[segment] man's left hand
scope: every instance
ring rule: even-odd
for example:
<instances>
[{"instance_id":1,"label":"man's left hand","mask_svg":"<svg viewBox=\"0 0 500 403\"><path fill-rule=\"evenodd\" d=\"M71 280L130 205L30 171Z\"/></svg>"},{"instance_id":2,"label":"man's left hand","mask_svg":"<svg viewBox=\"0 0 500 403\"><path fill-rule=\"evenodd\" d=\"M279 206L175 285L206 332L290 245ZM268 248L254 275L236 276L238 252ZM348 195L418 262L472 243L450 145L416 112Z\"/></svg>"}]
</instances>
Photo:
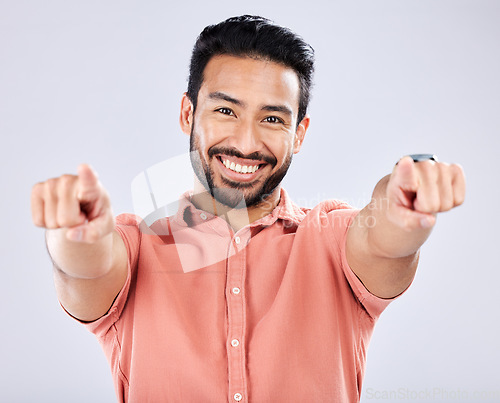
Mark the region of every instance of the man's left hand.
<instances>
[{"instance_id":1,"label":"man's left hand","mask_svg":"<svg viewBox=\"0 0 500 403\"><path fill-rule=\"evenodd\" d=\"M465 177L461 165L443 163L430 160L415 162L411 157L407 156L400 160L393 170L386 188L386 194L388 203L387 218L395 225L409 231L420 229L428 229L434 226L437 213L447 211L463 203L465 196Z\"/></svg>"}]
</instances>

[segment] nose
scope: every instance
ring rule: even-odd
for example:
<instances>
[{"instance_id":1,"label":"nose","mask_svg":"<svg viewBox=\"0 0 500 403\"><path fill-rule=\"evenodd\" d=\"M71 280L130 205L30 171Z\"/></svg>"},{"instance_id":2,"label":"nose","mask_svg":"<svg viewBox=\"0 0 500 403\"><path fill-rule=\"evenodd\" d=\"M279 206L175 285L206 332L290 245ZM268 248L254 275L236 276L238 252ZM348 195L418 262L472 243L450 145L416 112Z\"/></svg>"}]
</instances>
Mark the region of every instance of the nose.
<instances>
[{"instance_id":1,"label":"nose","mask_svg":"<svg viewBox=\"0 0 500 403\"><path fill-rule=\"evenodd\" d=\"M262 152L265 147L263 143L260 131L255 122L241 120L234 128L228 139L229 146L233 147L245 155L249 155L256 152Z\"/></svg>"}]
</instances>

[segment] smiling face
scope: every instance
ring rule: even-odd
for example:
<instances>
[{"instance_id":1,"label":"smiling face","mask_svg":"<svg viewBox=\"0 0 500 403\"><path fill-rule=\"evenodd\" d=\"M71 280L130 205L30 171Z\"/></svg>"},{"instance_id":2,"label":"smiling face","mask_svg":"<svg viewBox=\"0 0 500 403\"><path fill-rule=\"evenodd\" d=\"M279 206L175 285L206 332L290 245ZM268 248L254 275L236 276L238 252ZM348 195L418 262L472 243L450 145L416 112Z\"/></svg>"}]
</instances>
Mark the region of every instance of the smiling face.
<instances>
[{"instance_id":1,"label":"smiling face","mask_svg":"<svg viewBox=\"0 0 500 403\"><path fill-rule=\"evenodd\" d=\"M187 96L183 97L180 120L183 131L191 136L190 143L193 167L199 180L218 202L232 208L240 206L254 207L266 201L279 198L279 185L288 170L293 154L299 152L310 118L306 117L297 126L297 118L300 88L297 75L292 69L277 63L255 58L222 55L211 58L204 71L204 79L198 95L196 110L193 117L193 107Z\"/></svg>"}]
</instances>

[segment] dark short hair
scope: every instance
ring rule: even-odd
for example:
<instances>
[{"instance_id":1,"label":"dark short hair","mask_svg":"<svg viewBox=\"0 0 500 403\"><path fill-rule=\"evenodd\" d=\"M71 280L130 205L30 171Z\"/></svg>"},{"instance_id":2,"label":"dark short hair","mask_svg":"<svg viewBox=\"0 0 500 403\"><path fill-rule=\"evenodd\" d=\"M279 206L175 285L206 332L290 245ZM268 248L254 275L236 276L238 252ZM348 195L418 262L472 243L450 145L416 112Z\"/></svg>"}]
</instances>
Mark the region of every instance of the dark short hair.
<instances>
[{"instance_id":1,"label":"dark short hair","mask_svg":"<svg viewBox=\"0 0 500 403\"><path fill-rule=\"evenodd\" d=\"M259 16L243 15L244 16L233 17L215 25L210 25L205 28L198 37L192 53L187 94L196 110L197 99L203 80L203 73L207 64L213 56L220 55L248 56L276 62L291 68L295 71L299 79L300 91L297 125L302 120L306 113L310 98L314 68L314 49L299 36L287 28L279 26L267 19Z\"/></svg>"}]
</instances>

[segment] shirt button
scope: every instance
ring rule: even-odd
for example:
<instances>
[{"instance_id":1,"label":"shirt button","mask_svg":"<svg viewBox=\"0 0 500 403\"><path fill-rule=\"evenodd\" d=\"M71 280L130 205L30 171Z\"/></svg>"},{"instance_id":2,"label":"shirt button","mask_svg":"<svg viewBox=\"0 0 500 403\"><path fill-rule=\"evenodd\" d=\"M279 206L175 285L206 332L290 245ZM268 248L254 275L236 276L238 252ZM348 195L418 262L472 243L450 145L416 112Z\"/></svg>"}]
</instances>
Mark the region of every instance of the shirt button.
<instances>
[{"instance_id":1,"label":"shirt button","mask_svg":"<svg viewBox=\"0 0 500 403\"><path fill-rule=\"evenodd\" d=\"M231 341L231 345L234 347L238 347L240 343L239 344L239 340L235 339L234 339Z\"/></svg>"},{"instance_id":2,"label":"shirt button","mask_svg":"<svg viewBox=\"0 0 500 403\"><path fill-rule=\"evenodd\" d=\"M207 217L205 213L201 213L200 216L204 221L205 219L206 221Z\"/></svg>"},{"instance_id":3,"label":"shirt button","mask_svg":"<svg viewBox=\"0 0 500 403\"><path fill-rule=\"evenodd\" d=\"M235 286L232 290L233 294L238 295L240 292L240 288L236 287Z\"/></svg>"},{"instance_id":4,"label":"shirt button","mask_svg":"<svg viewBox=\"0 0 500 403\"><path fill-rule=\"evenodd\" d=\"M240 237L236 236L238 237L234 237L236 238L234 239L236 244L240 244Z\"/></svg>"},{"instance_id":5,"label":"shirt button","mask_svg":"<svg viewBox=\"0 0 500 403\"><path fill-rule=\"evenodd\" d=\"M235 393L233 397L235 401L239 402L239 400L240 402L243 398L242 394L238 393Z\"/></svg>"}]
</instances>

